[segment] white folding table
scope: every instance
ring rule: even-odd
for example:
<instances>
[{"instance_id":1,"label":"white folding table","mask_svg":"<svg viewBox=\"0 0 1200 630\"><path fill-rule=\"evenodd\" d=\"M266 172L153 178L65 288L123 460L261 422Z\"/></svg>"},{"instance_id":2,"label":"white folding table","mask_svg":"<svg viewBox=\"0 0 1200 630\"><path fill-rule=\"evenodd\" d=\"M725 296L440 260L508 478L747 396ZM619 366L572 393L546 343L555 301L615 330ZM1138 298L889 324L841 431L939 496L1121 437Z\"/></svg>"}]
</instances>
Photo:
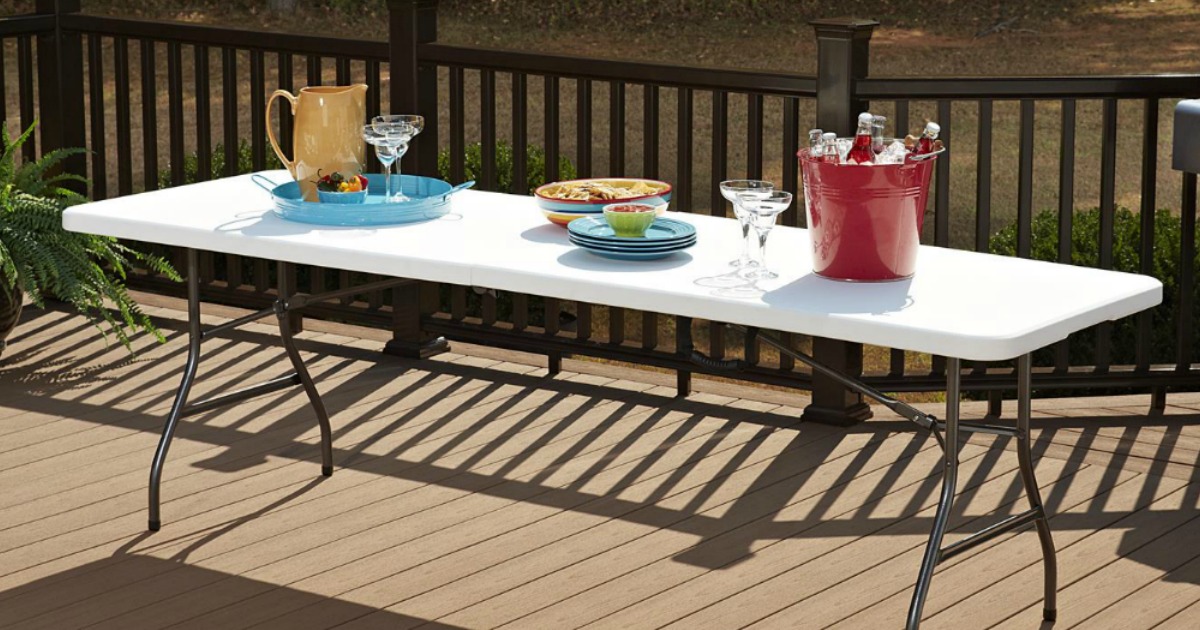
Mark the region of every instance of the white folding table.
<instances>
[{"instance_id":1,"label":"white folding table","mask_svg":"<svg viewBox=\"0 0 1200 630\"><path fill-rule=\"evenodd\" d=\"M628 262L603 259L571 246L563 229L546 223L531 197L465 190L452 199L452 215L428 222L386 227L338 228L288 222L273 215L270 196L246 175L79 205L64 212L65 229L186 248L190 348L182 379L152 463L149 488L149 529L160 529L159 488L163 466L179 418L289 386L302 385L316 411L322 435L323 475L333 474L332 448L328 414L293 342L286 314L307 305L362 291L394 280L312 296L286 294L291 281L286 265L279 265L279 298L273 307L206 330L201 330L197 249L357 271L390 277L506 290L648 311L935 354L947 357L947 406L944 420L929 416L837 374L830 374L933 432L945 452L941 497L909 609L907 627L916 629L937 563L1019 527L1036 524L1043 551L1046 620L1055 617L1056 567L1051 533L1034 474L1028 433L1031 411L1031 353L1094 324L1138 313L1161 302L1162 284L1151 277L923 246L914 278L890 283L842 283L813 276L807 230L780 226L770 236L768 262L781 277L759 283L761 297L723 297L694 281L728 272L727 262L740 248L740 230L731 219L684 214L673 215L697 226L698 242L693 248L660 261ZM1030 507L944 549L941 545L955 495L960 431L992 433L1016 437L1021 476ZM200 359L201 342L214 334L275 314L294 373L225 396L189 404L188 396ZM959 422L961 360L1005 360L1017 358L1018 413L1014 427ZM262 173L274 182L288 181L286 170ZM806 363L812 358L781 348Z\"/></svg>"}]
</instances>

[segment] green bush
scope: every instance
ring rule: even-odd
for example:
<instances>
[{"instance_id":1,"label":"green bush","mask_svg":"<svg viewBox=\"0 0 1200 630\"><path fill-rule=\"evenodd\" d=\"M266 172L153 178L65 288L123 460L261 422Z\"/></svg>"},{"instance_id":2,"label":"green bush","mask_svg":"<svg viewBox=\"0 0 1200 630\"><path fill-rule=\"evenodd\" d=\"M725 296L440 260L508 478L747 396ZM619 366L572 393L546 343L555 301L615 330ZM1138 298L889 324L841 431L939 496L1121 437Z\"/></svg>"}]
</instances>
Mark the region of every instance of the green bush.
<instances>
[{"instance_id":1,"label":"green bush","mask_svg":"<svg viewBox=\"0 0 1200 630\"><path fill-rule=\"evenodd\" d=\"M254 172L251 144L243 138L238 144L236 174L244 174ZM226 162L224 145L219 143L211 150L210 169L211 177L215 179L226 176ZM185 156L184 164L184 183L189 184L197 182L199 159L196 153ZM172 187L170 165L161 171L158 178L158 187L162 189ZM266 154L265 169L279 169L284 167L274 152L268 150Z\"/></svg>"},{"instance_id":2,"label":"green bush","mask_svg":"<svg viewBox=\"0 0 1200 630\"><path fill-rule=\"evenodd\" d=\"M1179 284L1181 233L1180 218L1164 208L1155 212L1153 257L1151 275L1163 282L1163 303L1151 311L1151 362L1170 363L1175 361L1178 324ZM1113 270L1139 274L1141 229L1140 216L1121 207L1114 213ZM1100 259L1100 231L1101 213L1098 208L1074 213L1072 223L1071 264L1098 268ZM1033 217L1031 237L1032 259L1054 261L1058 258L1058 211L1044 211ZM1134 364L1137 333L1137 317L1128 317L1113 323L1110 336L1111 360L1113 364ZM1090 331L1072 336L1069 354L1071 365L1092 365L1095 361L1096 333ZM994 235L989 243L992 254L1016 255L1017 225L1010 225ZM1035 355L1035 362L1042 365L1053 364L1053 349L1044 349ZM1196 304L1200 304L1200 282L1189 287ZM1192 316L1192 328L1200 327L1200 308ZM1193 261L1193 267L1200 272L1200 266Z\"/></svg>"},{"instance_id":3,"label":"green bush","mask_svg":"<svg viewBox=\"0 0 1200 630\"><path fill-rule=\"evenodd\" d=\"M526 153L526 181L523 186L513 188L513 146L503 139L496 142L496 170L494 191L507 193L528 194L538 187L546 183L545 166L545 150L535 145L528 145ZM466 180L478 180L482 171L482 152L480 142L466 146L465 152L464 175ZM438 162L438 169L441 178L449 181L451 177L451 158L449 148L439 151ZM559 180L575 179L576 171L572 163L565 157L559 156Z\"/></svg>"}]
</instances>

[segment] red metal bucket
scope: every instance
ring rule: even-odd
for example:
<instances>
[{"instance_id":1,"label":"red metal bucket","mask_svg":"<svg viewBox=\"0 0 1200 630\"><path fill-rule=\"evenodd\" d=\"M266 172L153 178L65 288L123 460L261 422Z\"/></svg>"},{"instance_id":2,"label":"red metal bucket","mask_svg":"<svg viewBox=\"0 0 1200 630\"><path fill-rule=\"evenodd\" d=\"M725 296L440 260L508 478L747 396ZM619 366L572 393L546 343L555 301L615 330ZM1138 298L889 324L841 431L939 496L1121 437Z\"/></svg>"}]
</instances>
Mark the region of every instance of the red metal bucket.
<instances>
[{"instance_id":1,"label":"red metal bucket","mask_svg":"<svg viewBox=\"0 0 1200 630\"><path fill-rule=\"evenodd\" d=\"M802 169L809 230L812 242L814 273L827 278L855 281L886 281L907 278L914 273L930 180L936 158L896 165L877 165L835 164L812 160L805 149L798 153Z\"/></svg>"}]
</instances>

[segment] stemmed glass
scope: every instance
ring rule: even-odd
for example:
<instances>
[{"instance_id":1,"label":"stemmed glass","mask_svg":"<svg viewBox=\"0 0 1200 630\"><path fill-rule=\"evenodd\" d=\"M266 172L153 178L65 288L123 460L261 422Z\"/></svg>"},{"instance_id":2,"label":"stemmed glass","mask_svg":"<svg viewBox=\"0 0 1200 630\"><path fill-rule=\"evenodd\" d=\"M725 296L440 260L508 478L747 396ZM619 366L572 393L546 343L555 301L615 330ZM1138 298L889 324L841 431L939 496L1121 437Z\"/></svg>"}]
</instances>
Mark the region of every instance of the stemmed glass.
<instances>
[{"instance_id":1,"label":"stemmed glass","mask_svg":"<svg viewBox=\"0 0 1200 630\"><path fill-rule=\"evenodd\" d=\"M740 257L730 262L731 266L739 269L754 266L756 262L751 259L749 248L749 234L751 218L745 209L741 197L745 195L752 199L763 198L770 194L774 189L773 183L761 180L728 180L720 183L719 187L723 197L728 201L733 204L735 217L739 220L743 238L743 247Z\"/></svg>"},{"instance_id":2,"label":"stemmed glass","mask_svg":"<svg viewBox=\"0 0 1200 630\"><path fill-rule=\"evenodd\" d=\"M364 126L364 139L375 146L378 158L385 168L385 200L389 202L407 201L408 197L403 194L402 177L397 177L401 182L401 190L393 194L393 179L391 175L392 164L396 164L396 174L401 176L400 160L407 153L410 141L424 129L424 117L417 115L389 115L374 116L370 125Z\"/></svg>"},{"instance_id":3,"label":"stemmed glass","mask_svg":"<svg viewBox=\"0 0 1200 630\"><path fill-rule=\"evenodd\" d=\"M742 277L752 280L774 279L779 275L768 269L766 261L766 245L768 236L776 221L777 216L791 205L793 198L791 193L783 191L773 191L765 195L755 192L744 192L739 195L739 199L748 215L758 239L758 263L750 268L743 268Z\"/></svg>"}]
</instances>

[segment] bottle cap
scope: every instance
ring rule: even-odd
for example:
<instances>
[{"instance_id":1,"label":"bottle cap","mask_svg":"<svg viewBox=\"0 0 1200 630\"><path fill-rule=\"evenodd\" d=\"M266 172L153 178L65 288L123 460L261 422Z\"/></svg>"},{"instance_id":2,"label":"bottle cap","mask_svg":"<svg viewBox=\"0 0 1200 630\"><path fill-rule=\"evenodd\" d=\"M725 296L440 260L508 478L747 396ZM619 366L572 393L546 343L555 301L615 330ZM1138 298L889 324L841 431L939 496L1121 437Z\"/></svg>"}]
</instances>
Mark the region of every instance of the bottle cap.
<instances>
[{"instance_id":1,"label":"bottle cap","mask_svg":"<svg viewBox=\"0 0 1200 630\"><path fill-rule=\"evenodd\" d=\"M831 132L827 132L822 135L822 140L827 141L833 141L837 139L836 133Z\"/></svg>"},{"instance_id":2,"label":"bottle cap","mask_svg":"<svg viewBox=\"0 0 1200 630\"><path fill-rule=\"evenodd\" d=\"M878 125L882 125L886 123L887 119L885 116L879 115L875 115L873 118L873 124Z\"/></svg>"},{"instance_id":3,"label":"bottle cap","mask_svg":"<svg viewBox=\"0 0 1200 630\"><path fill-rule=\"evenodd\" d=\"M940 125L937 123L932 121L927 123L925 130L927 134L935 134L935 135L940 133Z\"/></svg>"},{"instance_id":4,"label":"bottle cap","mask_svg":"<svg viewBox=\"0 0 1200 630\"><path fill-rule=\"evenodd\" d=\"M868 112L864 112L859 115L858 120L859 124L865 124L870 123L874 120L874 116Z\"/></svg>"}]
</instances>

